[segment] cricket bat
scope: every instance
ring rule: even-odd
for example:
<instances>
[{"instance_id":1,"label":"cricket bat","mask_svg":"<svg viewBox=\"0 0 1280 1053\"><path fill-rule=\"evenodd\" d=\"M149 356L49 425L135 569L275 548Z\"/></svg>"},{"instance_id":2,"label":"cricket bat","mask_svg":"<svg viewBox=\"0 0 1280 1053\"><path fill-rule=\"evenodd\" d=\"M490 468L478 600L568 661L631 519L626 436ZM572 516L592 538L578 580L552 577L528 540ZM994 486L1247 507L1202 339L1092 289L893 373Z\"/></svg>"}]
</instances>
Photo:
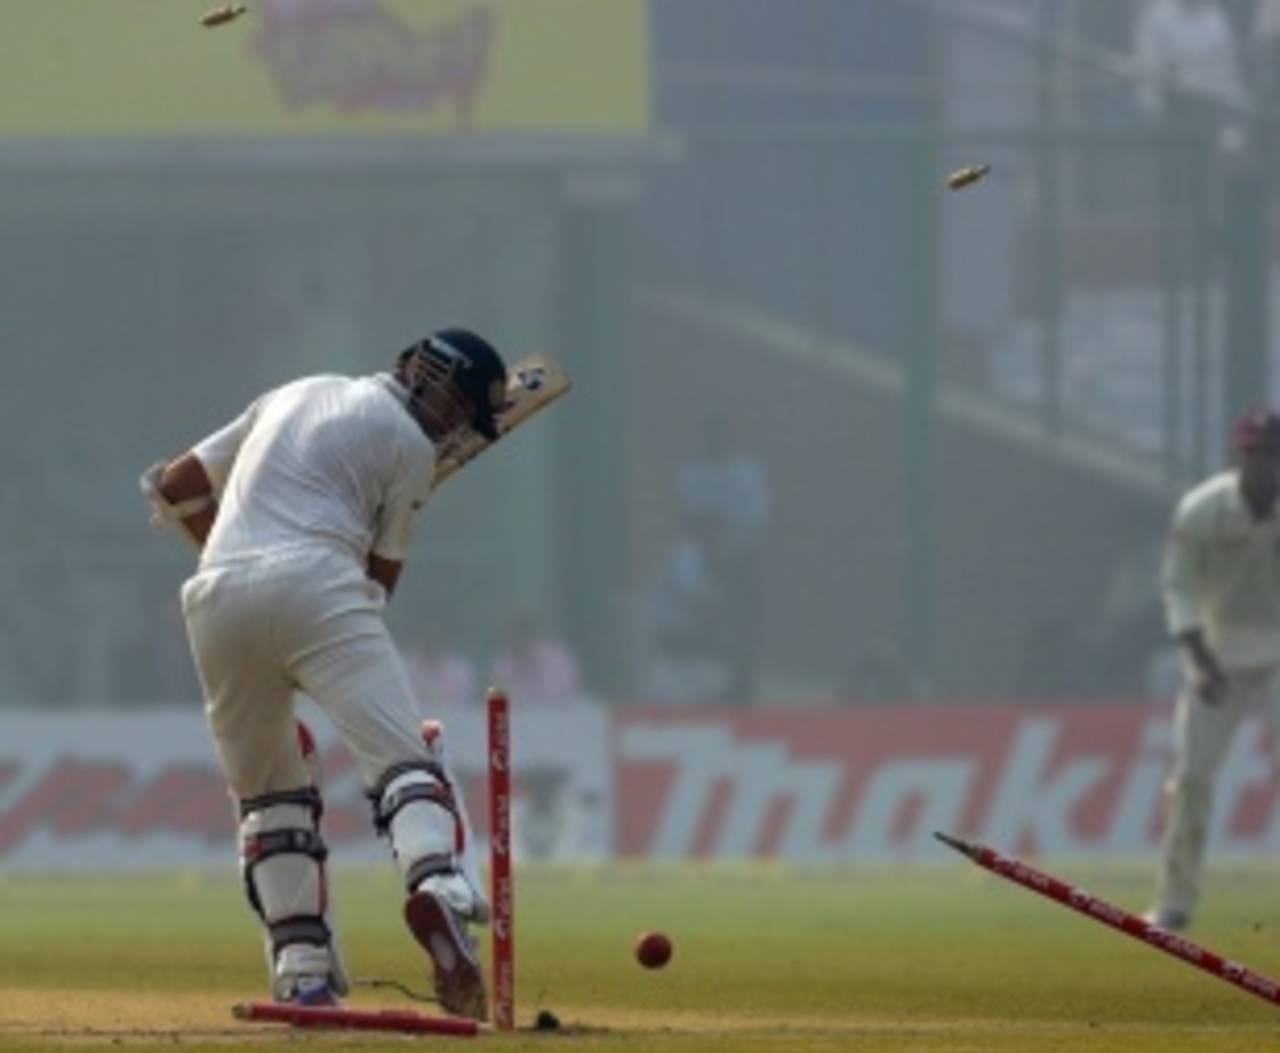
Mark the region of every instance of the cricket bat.
<instances>
[{"instance_id":1,"label":"cricket bat","mask_svg":"<svg viewBox=\"0 0 1280 1053\"><path fill-rule=\"evenodd\" d=\"M535 354L522 359L510 368L507 395L503 406L495 417L500 439L570 390L572 382L563 369L545 355ZM468 432L464 439L441 452L436 467L434 486L438 486L493 443L474 432Z\"/></svg>"}]
</instances>

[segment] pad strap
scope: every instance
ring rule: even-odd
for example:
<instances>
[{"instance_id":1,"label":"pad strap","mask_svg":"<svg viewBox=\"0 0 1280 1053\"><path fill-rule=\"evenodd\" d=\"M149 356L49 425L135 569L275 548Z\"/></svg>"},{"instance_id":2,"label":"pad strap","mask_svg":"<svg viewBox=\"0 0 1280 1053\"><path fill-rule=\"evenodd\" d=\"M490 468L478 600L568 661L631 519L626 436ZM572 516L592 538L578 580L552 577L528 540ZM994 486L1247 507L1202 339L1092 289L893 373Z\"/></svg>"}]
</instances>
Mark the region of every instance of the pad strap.
<instances>
[{"instance_id":1,"label":"pad strap","mask_svg":"<svg viewBox=\"0 0 1280 1053\"><path fill-rule=\"evenodd\" d=\"M279 791L241 800L239 806L241 820L246 819L251 813L261 811L275 805L293 805L309 808L317 824L323 815L323 800L318 790L314 787L304 787L293 790Z\"/></svg>"},{"instance_id":2,"label":"pad strap","mask_svg":"<svg viewBox=\"0 0 1280 1053\"><path fill-rule=\"evenodd\" d=\"M294 944L306 944L328 948L331 941L330 929L323 917L316 915L301 915L284 919L268 926L273 956L278 956L283 947Z\"/></svg>"},{"instance_id":3,"label":"pad strap","mask_svg":"<svg viewBox=\"0 0 1280 1053\"><path fill-rule=\"evenodd\" d=\"M426 801L443 808L457 819L458 813L456 801L442 768L435 764L424 762L398 764L389 769L367 794L372 806L374 827L378 834L385 836L389 833L391 821L401 809L413 801ZM414 772L421 772L431 776L431 783L416 782L400 787L389 793L387 787L399 777Z\"/></svg>"},{"instance_id":4,"label":"pad strap","mask_svg":"<svg viewBox=\"0 0 1280 1053\"><path fill-rule=\"evenodd\" d=\"M300 855L313 859L322 870L328 857L328 849L318 828L323 805L319 792L312 786L291 790L279 791L240 800L239 808L242 825L253 814L266 812L278 806L308 808L316 826L311 828L296 826L242 833L240 840L241 871L247 898L254 911L267 920L254 878L254 868L274 857L284 855Z\"/></svg>"},{"instance_id":5,"label":"pad strap","mask_svg":"<svg viewBox=\"0 0 1280 1053\"><path fill-rule=\"evenodd\" d=\"M247 898L253 910L266 920L253 877L253 869L266 860L279 855L301 855L309 857L322 867L328 857L328 849L318 831L299 828L266 831L242 838L241 843L242 874Z\"/></svg>"},{"instance_id":6,"label":"pad strap","mask_svg":"<svg viewBox=\"0 0 1280 1053\"><path fill-rule=\"evenodd\" d=\"M241 845L242 858L246 866L250 867L273 856L283 854L298 854L307 856L322 864L328 858L328 849L318 831L309 829L297 828L266 831L243 838Z\"/></svg>"},{"instance_id":7,"label":"pad strap","mask_svg":"<svg viewBox=\"0 0 1280 1053\"><path fill-rule=\"evenodd\" d=\"M410 866L405 874L405 883L407 891L411 893L415 891L422 881L430 877L455 874L459 871L454 858L452 854L438 854L424 857L418 860Z\"/></svg>"}]
</instances>

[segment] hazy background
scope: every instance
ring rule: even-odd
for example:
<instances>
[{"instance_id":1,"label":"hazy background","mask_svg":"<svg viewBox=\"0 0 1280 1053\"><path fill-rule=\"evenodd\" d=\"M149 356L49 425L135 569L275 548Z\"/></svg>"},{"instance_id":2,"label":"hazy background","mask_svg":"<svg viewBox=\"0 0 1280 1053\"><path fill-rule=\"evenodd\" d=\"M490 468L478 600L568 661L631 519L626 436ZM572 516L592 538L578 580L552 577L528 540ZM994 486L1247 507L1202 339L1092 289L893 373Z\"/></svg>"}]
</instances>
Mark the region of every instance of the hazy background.
<instances>
[{"instance_id":1,"label":"hazy background","mask_svg":"<svg viewBox=\"0 0 1280 1053\"><path fill-rule=\"evenodd\" d=\"M1142 699L1170 688L1154 574L1164 523L1181 488L1222 463L1226 422L1271 391L1275 286L1268 188L1274 53L1252 2L1230 3L1244 93L1228 104L1143 106L1156 83L1131 61L1141 4L1127 0L522 0L518 3L261 0L244 20L217 30L200 29L198 2L0 0L0 317L4 339L1 427L0 704L63 707L156 705L197 697L175 599L192 558L174 538L149 531L136 475L229 419L264 388L308 372L373 372L432 327L462 323L489 335L511 358L541 350L561 359L578 381L573 396L445 487L432 502L390 619L405 648L447 646L485 679L517 621L557 637L577 665L583 690L608 705L713 699L732 705ZM993 165L988 179L958 194L944 188L948 171L971 162Z\"/></svg>"}]
</instances>

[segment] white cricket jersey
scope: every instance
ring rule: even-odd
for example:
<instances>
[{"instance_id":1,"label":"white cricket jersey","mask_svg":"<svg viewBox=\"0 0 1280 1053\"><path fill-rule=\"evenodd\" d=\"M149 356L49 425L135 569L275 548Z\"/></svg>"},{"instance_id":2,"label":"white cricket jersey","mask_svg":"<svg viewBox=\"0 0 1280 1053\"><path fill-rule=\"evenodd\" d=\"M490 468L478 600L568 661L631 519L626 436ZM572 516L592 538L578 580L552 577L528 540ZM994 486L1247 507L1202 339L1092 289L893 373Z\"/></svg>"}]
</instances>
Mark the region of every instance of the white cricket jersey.
<instances>
[{"instance_id":1,"label":"white cricket jersey","mask_svg":"<svg viewBox=\"0 0 1280 1053\"><path fill-rule=\"evenodd\" d=\"M1225 668L1242 669L1280 661L1280 507L1267 520L1255 520L1240 493L1238 471L1226 471L1210 478L1187 493L1177 507L1167 545L1162 575L1165 604L1170 631L1175 634L1197 627L1204 631L1206 640Z\"/></svg>"},{"instance_id":2,"label":"white cricket jersey","mask_svg":"<svg viewBox=\"0 0 1280 1053\"><path fill-rule=\"evenodd\" d=\"M429 496L435 471L435 448L406 409L407 392L389 373L359 378L326 375L301 379L264 394L233 422L196 445L193 450L208 474L220 507L200 560L202 566L310 547L335 548L349 553L363 569L370 553L398 562L406 557L417 513Z\"/></svg>"}]
</instances>

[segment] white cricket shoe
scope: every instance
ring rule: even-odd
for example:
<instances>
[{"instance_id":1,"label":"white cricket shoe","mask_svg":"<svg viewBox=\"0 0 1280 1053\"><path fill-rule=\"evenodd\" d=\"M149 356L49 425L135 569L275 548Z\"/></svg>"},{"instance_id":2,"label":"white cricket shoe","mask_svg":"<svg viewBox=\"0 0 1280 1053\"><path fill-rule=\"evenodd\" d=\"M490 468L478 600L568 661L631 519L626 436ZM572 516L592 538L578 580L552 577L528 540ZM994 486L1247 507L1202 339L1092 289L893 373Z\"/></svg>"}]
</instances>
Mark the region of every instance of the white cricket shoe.
<instances>
[{"instance_id":1,"label":"white cricket shoe","mask_svg":"<svg viewBox=\"0 0 1280 1053\"><path fill-rule=\"evenodd\" d=\"M309 1007L336 1007L340 1005L339 999L332 987L328 975L322 976L300 976L295 979L288 997L283 1001L295 1005Z\"/></svg>"},{"instance_id":2,"label":"white cricket shoe","mask_svg":"<svg viewBox=\"0 0 1280 1053\"><path fill-rule=\"evenodd\" d=\"M281 949L273 964L273 993L276 1001L301 1005L339 1005L339 995L346 992L345 980L336 978L333 971L333 957L329 948L306 944L288 944Z\"/></svg>"},{"instance_id":3,"label":"white cricket shoe","mask_svg":"<svg viewBox=\"0 0 1280 1053\"><path fill-rule=\"evenodd\" d=\"M484 974L463 918L442 895L428 889L420 889L407 897L404 909L405 921L414 937L433 962L436 995L442 1008L451 1014L480 1021L487 1019L488 1013Z\"/></svg>"},{"instance_id":4,"label":"white cricket shoe","mask_svg":"<svg viewBox=\"0 0 1280 1053\"><path fill-rule=\"evenodd\" d=\"M1189 927L1191 919L1189 912L1166 908L1152 908L1143 914L1143 920L1152 925L1170 932L1181 932Z\"/></svg>"}]
</instances>

